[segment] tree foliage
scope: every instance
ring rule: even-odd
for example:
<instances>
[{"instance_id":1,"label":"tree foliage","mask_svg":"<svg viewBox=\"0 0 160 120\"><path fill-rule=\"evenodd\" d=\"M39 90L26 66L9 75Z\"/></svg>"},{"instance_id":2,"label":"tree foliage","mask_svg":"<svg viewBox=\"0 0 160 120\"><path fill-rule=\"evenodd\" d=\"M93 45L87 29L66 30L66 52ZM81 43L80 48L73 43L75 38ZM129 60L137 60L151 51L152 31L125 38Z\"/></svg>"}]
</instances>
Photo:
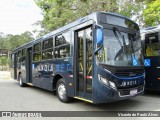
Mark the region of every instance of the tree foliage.
<instances>
[{"instance_id":1,"label":"tree foliage","mask_svg":"<svg viewBox=\"0 0 160 120\"><path fill-rule=\"evenodd\" d=\"M145 26L149 26L159 24L160 20L160 0L64 0L35 0L36 4L40 7L43 13L44 17L43 21L41 22L41 26L48 32L63 26L71 22L89 14L96 11L101 11L119 13L130 18L131 18L141 26L143 27Z\"/></svg>"},{"instance_id":2,"label":"tree foliage","mask_svg":"<svg viewBox=\"0 0 160 120\"><path fill-rule=\"evenodd\" d=\"M105 11L116 12L118 9L117 5L116 0L64 0L35 0L36 4L41 8L43 12L44 18L42 22L42 26L49 31L51 31L71 22L89 14L96 11Z\"/></svg>"},{"instance_id":3,"label":"tree foliage","mask_svg":"<svg viewBox=\"0 0 160 120\"><path fill-rule=\"evenodd\" d=\"M141 26L144 26L145 24L144 18L142 13L144 12L146 2L150 4L151 0L64 0L35 0L36 4L40 7L43 13L42 13L44 17L43 21L41 22L41 26L48 32L58 28L64 26L64 25L76 20L93 12L100 11L111 12L118 13L133 19L136 22Z\"/></svg>"},{"instance_id":4,"label":"tree foliage","mask_svg":"<svg viewBox=\"0 0 160 120\"><path fill-rule=\"evenodd\" d=\"M160 24L160 0L153 0L148 2L145 10L144 11L144 16L145 26L154 26L158 24Z\"/></svg>"},{"instance_id":5,"label":"tree foliage","mask_svg":"<svg viewBox=\"0 0 160 120\"><path fill-rule=\"evenodd\" d=\"M3 35L0 35L0 49L7 49L12 50L22 45L23 45L28 42L34 39L33 36L30 32L27 31L19 35L10 35L12 34L5 35L1 36Z\"/></svg>"},{"instance_id":6,"label":"tree foliage","mask_svg":"<svg viewBox=\"0 0 160 120\"><path fill-rule=\"evenodd\" d=\"M9 65L10 61L10 59L8 57L4 56L2 57L0 57L0 70L5 70L8 65Z\"/></svg>"}]
</instances>

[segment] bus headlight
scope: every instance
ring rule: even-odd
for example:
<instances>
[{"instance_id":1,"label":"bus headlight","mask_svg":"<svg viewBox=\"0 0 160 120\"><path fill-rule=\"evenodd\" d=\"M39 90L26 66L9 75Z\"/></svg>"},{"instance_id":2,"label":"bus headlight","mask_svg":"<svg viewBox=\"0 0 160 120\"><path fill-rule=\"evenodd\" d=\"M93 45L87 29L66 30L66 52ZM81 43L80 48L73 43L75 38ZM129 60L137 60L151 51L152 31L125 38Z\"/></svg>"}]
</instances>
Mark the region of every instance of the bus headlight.
<instances>
[{"instance_id":1,"label":"bus headlight","mask_svg":"<svg viewBox=\"0 0 160 120\"><path fill-rule=\"evenodd\" d=\"M98 73L98 78L100 82L108 86L109 86L114 89L117 90L116 85L114 82L110 81L104 77L99 74Z\"/></svg>"},{"instance_id":2,"label":"bus headlight","mask_svg":"<svg viewBox=\"0 0 160 120\"><path fill-rule=\"evenodd\" d=\"M109 82L110 86L114 89L117 90L116 85L114 82L110 81Z\"/></svg>"},{"instance_id":3,"label":"bus headlight","mask_svg":"<svg viewBox=\"0 0 160 120\"><path fill-rule=\"evenodd\" d=\"M107 79L98 74L98 78L100 82L106 85L109 85L109 83Z\"/></svg>"}]
</instances>

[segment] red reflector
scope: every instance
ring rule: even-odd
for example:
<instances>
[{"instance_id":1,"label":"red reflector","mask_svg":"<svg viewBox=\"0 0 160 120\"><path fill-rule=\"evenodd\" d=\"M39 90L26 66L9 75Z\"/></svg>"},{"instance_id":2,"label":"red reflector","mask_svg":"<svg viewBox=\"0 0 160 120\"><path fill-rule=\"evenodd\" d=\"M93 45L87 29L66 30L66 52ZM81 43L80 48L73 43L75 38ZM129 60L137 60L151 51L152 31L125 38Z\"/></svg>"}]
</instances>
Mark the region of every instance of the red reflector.
<instances>
[{"instance_id":1,"label":"red reflector","mask_svg":"<svg viewBox=\"0 0 160 120\"><path fill-rule=\"evenodd\" d=\"M73 75L68 75L69 78L73 77Z\"/></svg>"},{"instance_id":2,"label":"red reflector","mask_svg":"<svg viewBox=\"0 0 160 120\"><path fill-rule=\"evenodd\" d=\"M87 79L92 79L92 76L86 76Z\"/></svg>"}]
</instances>

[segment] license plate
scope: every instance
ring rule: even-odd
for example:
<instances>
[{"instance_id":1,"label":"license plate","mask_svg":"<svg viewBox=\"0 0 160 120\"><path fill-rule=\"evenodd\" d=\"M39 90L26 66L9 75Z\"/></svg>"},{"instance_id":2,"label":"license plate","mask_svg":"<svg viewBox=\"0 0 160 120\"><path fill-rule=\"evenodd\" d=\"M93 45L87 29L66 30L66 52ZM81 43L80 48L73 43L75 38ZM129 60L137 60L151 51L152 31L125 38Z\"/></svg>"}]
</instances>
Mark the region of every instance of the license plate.
<instances>
[{"instance_id":1,"label":"license plate","mask_svg":"<svg viewBox=\"0 0 160 120\"><path fill-rule=\"evenodd\" d=\"M137 94L137 89L132 89L134 90L130 90L130 95L134 95Z\"/></svg>"}]
</instances>

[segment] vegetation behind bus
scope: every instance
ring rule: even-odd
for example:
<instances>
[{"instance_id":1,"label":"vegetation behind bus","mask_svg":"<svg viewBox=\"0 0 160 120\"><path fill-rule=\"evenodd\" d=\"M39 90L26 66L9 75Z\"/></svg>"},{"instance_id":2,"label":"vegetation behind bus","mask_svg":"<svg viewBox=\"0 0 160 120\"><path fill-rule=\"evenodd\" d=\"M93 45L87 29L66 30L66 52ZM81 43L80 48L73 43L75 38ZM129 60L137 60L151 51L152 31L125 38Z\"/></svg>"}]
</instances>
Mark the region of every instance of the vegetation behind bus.
<instances>
[{"instance_id":1,"label":"vegetation behind bus","mask_svg":"<svg viewBox=\"0 0 160 120\"><path fill-rule=\"evenodd\" d=\"M0 52L1 54L1 50L5 49L9 51L13 51L12 50L25 44L34 39L32 34L29 32L27 31L19 35L10 35L12 34L4 35L2 32L0 35ZM5 57L3 54L3 57L0 53L0 70L4 71L5 70L9 70L11 63L11 59L10 61L9 55L5 55Z\"/></svg>"},{"instance_id":2,"label":"vegetation behind bus","mask_svg":"<svg viewBox=\"0 0 160 120\"><path fill-rule=\"evenodd\" d=\"M76 20L93 12L98 11L115 12L128 17L131 18L134 16L134 21L137 21L140 26L143 27L149 26L153 26L157 24L160 24L159 17L160 17L159 12L155 12L160 10L160 0L137 0L133 2L133 0L125 0L127 1L119 0L68 0L64 0L66 1L60 0L35 0L36 4L40 7L43 13L44 19L41 21L36 21L38 22L34 25L39 25L40 24L44 29L41 30L39 35L36 37L39 37L51 31L60 27L64 26L64 25ZM27 31L18 35L10 35L12 34L5 35L1 30L0 33L0 49L7 49L12 50L34 39L32 33ZM35 29L33 32L37 32Z\"/></svg>"},{"instance_id":3,"label":"vegetation behind bus","mask_svg":"<svg viewBox=\"0 0 160 120\"><path fill-rule=\"evenodd\" d=\"M62 0L35 0L36 4L40 7L43 13L44 19L40 22L39 20L36 24L43 26L44 30L40 32L40 35L44 34L47 32L52 31L69 23L87 15L93 12L99 11L112 12L118 13L133 19L135 21L142 27L144 27L156 25L160 23L159 18L160 17L159 12L155 12L160 10L160 0L111 0Z\"/></svg>"}]
</instances>

